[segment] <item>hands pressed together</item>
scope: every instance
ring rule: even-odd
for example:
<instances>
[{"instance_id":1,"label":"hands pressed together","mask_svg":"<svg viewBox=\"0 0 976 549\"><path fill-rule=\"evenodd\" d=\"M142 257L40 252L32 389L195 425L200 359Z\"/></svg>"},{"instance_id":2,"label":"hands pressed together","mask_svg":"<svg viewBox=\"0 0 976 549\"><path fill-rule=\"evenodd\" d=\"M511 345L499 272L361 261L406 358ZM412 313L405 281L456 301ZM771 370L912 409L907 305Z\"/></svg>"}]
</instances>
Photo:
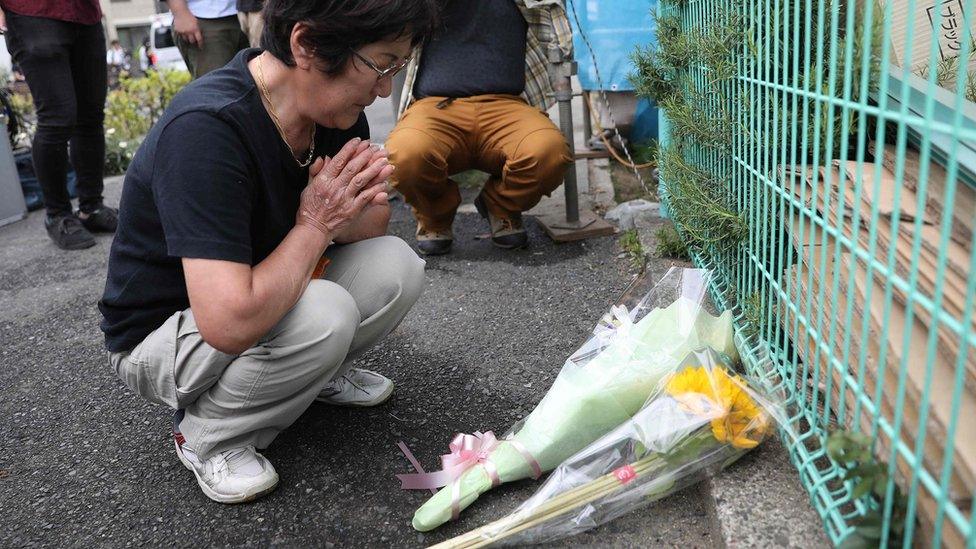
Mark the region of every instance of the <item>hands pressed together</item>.
<instances>
[{"instance_id":1,"label":"hands pressed together","mask_svg":"<svg viewBox=\"0 0 976 549\"><path fill-rule=\"evenodd\" d=\"M302 193L295 224L314 228L331 238L354 222L369 205L386 205L388 198L386 181L395 169L388 161L386 151L356 137L347 143L334 157L319 158L310 166L308 184Z\"/></svg>"}]
</instances>

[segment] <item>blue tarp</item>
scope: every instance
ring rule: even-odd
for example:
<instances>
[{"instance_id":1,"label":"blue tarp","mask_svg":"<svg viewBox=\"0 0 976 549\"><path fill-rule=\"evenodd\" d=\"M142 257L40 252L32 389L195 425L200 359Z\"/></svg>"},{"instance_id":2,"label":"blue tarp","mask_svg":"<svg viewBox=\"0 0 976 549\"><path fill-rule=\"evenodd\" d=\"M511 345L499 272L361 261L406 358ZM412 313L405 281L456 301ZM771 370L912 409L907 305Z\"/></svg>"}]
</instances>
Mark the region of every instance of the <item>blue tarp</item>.
<instances>
[{"instance_id":1,"label":"blue tarp","mask_svg":"<svg viewBox=\"0 0 976 549\"><path fill-rule=\"evenodd\" d=\"M582 38L583 33L589 40L599 68L605 91L631 91L633 87L627 77L634 70L630 56L637 45L645 46L656 42L656 29L650 13L657 10L657 0L567 0L566 7L574 32L574 55L578 63L578 77L583 89L595 90L600 88L590 52ZM572 15L575 6L576 18Z\"/></svg>"}]
</instances>

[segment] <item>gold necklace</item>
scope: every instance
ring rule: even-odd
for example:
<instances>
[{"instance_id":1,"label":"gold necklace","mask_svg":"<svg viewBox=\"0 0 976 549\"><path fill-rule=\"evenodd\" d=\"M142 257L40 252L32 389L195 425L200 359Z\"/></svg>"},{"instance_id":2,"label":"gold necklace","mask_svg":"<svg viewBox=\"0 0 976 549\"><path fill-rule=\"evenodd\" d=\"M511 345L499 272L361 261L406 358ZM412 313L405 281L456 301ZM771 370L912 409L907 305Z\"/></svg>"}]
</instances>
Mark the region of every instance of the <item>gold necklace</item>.
<instances>
[{"instance_id":1,"label":"gold necklace","mask_svg":"<svg viewBox=\"0 0 976 549\"><path fill-rule=\"evenodd\" d=\"M261 89L263 95L268 104L272 120L282 139L285 143L298 165L303 168L308 166L312 162L315 146L315 125L313 124L311 128L311 132L310 143L307 158L303 161L298 159L297 155L295 155L294 149L289 143L281 124L267 87L263 71L263 58L258 58L258 72Z\"/></svg>"}]
</instances>

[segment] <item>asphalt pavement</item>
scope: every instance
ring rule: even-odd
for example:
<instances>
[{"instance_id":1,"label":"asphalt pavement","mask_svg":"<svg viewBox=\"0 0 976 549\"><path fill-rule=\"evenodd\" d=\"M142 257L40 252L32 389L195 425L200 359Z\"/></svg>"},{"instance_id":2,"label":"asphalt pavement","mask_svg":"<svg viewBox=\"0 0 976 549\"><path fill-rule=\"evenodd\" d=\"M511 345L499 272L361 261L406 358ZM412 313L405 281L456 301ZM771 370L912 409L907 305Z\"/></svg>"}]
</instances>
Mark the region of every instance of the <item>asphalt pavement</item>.
<instances>
[{"instance_id":1,"label":"asphalt pavement","mask_svg":"<svg viewBox=\"0 0 976 549\"><path fill-rule=\"evenodd\" d=\"M547 390L566 357L583 341L594 323L631 278L614 237L557 246L530 220L531 248L518 251L498 251L483 237L488 225L474 214L460 214L455 227L457 238L453 254L427 260L427 289L397 331L359 361L361 366L380 371L395 380L397 389L391 401L375 409L344 409L315 404L265 452L282 476L278 490L260 501L236 507L208 501L175 456L169 431L171 412L129 392L108 366L95 305L101 294L111 236L99 236L97 247L77 252L58 251L46 236L40 211L26 220L0 229L0 493L0 546L266 546L417 547L440 541L504 515L533 493L538 484L530 480L502 487L484 496L457 521L425 535L412 530L409 519L428 494L400 490L394 474L410 470L394 444L405 440L424 464L432 468L456 431L494 430L499 434L531 410ZM705 503L698 488L693 488L571 541L567 544L631 546L710 546ZM396 202L391 231L412 242L413 220L402 202ZM122 182L117 178L107 181L108 202L116 202Z\"/></svg>"},{"instance_id":2,"label":"asphalt pavement","mask_svg":"<svg viewBox=\"0 0 976 549\"><path fill-rule=\"evenodd\" d=\"M390 402L373 409L344 409L315 404L264 452L282 476L278 490L260 501L239 506L223 506L207 499L174 454L170 432L171 411L147 402L128 391L107 364L96 305L103 288L111 236L99 236L96 247L76 252L59 251L45 236L42 212L33 212L28 219L0 229L0 455L0 547L33 546L233 546L420 547L441 541L509 513L540 485L531 480L505 485L484 495L456 521L424 535L412 530L410 518L430 493L402 491L394 474L412 470L395 445L404 440L427 468L435 468L454 433L493 430L500 435L541 400L567 356L575 350L632 276L614 236L557 246L529 219L530 249L515 251L496 250L484 237L489 227L474 213L460 213L455 224L456 241L452 254L428 259L425 291L412 311L387 339L358 362L391 377L398 386ZM634 547L709 547L718 542L707 516L706 496L698 485L598 529L565 541L562 545ZM374 141L384 141L394 121L388 99L367 108ZM415 223L403 202L394 202L391 232L411 242ZM122 178L106 181L107 203L117 204ZM650 269L663 274L669 262L652 260ZM471 203L474 191L465 190L465 203Z\"/></svg>"}]
</instances>

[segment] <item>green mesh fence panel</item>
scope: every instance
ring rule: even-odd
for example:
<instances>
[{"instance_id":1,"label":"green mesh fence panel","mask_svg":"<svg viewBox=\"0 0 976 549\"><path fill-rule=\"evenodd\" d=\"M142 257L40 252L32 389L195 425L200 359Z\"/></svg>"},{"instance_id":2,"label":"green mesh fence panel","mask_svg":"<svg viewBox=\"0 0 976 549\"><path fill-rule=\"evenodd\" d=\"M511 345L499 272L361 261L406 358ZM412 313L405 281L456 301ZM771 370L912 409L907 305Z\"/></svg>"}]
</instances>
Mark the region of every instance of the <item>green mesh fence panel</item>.
<instances>
[{"instance_id":1,"label":"green mesh fence panel","mask_svg":"<svg viewBox=\"0 0 976 549\"><path fill-rule=\"evenodd\" d=\"M702 37L692 42L687 79L677 83L683 102L662 113L662 152L670 147L676 156L662 159L660 193L666 210L692 250L695 263L719 273L711 290L717 305L736 311L737 337L750 373L776 382L789 394L796 437L783 440L833 543L844 542L867 510L881 510L882 542L976 548L976 330L974 326L976 191L976 60L973 54L974 0L923 1L749 0L733 5L713 0L664 0L658 15L676 17L683 34ZM825 446L830 431L840 428L870 434L876 459L888 466L889 480L882 498L854 497L844 469L828 457ZM727 238L739 225L698 218L701 210L688 194L697 192L740 217L742 234ZM908 501L903 534L892 532L896 483ZM727 40L730 74L720 75L718 38ZM681 174L699 168L710 174L692 189ZM708 30L731 27L737 32L717 34Z\"/></svg>"}]
</instances>

